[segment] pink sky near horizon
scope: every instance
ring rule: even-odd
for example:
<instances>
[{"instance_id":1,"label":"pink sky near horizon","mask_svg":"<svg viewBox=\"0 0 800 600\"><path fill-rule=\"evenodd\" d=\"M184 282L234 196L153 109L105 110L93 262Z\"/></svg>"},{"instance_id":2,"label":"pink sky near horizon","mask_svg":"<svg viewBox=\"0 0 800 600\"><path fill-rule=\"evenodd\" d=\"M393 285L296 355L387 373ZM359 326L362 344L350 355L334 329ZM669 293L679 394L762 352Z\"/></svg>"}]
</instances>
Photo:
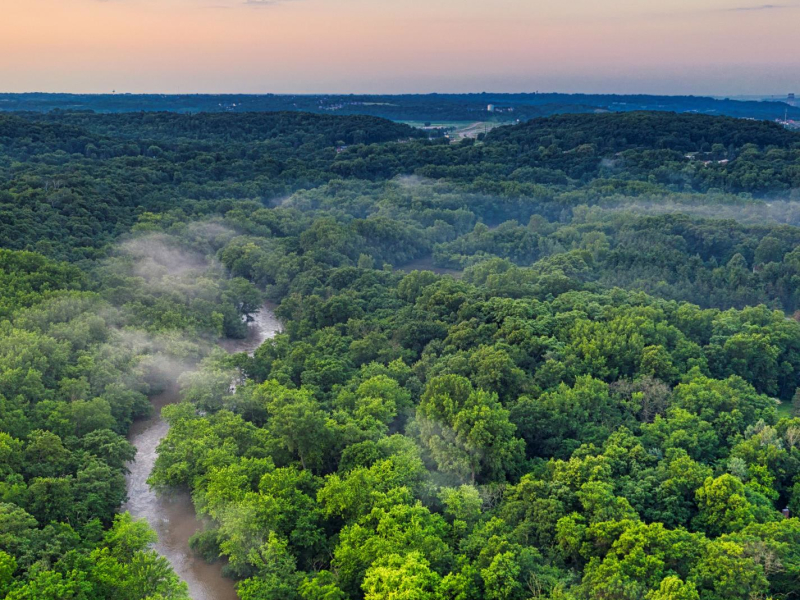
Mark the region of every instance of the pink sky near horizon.
<instances>
[{"instance_id":1,"label":"pink sky near horizon","mask_svg":"<svg viewBox=\"0 0 800 600\"><path fill-rule=\"evenodd\" d=\"M572 0L568 2L541 0L285 0L259 6L240 0L0 0L0 92L45 91L91 92L248 93L535 91L710 94L721 95L800 92L800 1L766 5L748 0Z\"/></svg>"}]
</instances>

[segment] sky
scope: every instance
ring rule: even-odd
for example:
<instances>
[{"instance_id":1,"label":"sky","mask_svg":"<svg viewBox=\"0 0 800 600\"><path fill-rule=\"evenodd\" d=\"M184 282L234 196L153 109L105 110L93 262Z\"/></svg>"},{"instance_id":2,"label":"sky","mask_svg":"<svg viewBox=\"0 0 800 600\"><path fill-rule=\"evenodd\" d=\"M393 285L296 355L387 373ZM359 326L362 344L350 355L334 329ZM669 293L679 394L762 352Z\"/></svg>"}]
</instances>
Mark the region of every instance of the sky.
<instances>
[{"instance_id":1,"label":"sky","mask_svg":"<svg viewBox=\"0 0 800 600\"><path fill-rule=\"evenodd\" d=\"M776 0L771 5L749 0L63 0L0 0L0 92L276 93L557 92L746 95L800 93L800 1Z\"/></svg>"}]
</instances>

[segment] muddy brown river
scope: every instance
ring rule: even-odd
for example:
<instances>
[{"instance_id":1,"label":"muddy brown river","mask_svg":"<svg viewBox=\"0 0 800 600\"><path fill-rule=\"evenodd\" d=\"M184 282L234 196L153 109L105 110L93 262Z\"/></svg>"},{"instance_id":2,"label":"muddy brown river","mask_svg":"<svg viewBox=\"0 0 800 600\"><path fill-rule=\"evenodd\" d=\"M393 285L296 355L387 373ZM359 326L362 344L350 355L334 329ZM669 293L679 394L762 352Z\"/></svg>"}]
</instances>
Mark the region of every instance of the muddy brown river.
<instances>
[{"instance_id":1,"label":"muddy brown river","mask_svg":"<svg viewBox=\"0 0 800 600\"><path fill-rule=\"evenodd\" d=\"M153 416L147 420L137 421L130 430L129 439L137 450L135 460L129 464L130 473L127 477L127 488L129 499L122 509L130 512L135 518L146 519L159 536L155 549L168 559L178 576L188 584L190 595L193 600L237 600L234 581L223 576L221 561L210 565L190 550L188 542L190 537L203 526L197 517L189 494L185 492L175 492L167 494L157 494L148 486L147 481L157 457L156 448L168 431L168 424L159 416L163 406L179 401L179 391L177 382L173 382L164 392L151 397ZM281 332L281 326L274 314L271 305L265 304L249 323L249 336L242 340L227 340L220 345L229 352L246 352L252 354L263 342Z\"/></svg>"}]
</instances>

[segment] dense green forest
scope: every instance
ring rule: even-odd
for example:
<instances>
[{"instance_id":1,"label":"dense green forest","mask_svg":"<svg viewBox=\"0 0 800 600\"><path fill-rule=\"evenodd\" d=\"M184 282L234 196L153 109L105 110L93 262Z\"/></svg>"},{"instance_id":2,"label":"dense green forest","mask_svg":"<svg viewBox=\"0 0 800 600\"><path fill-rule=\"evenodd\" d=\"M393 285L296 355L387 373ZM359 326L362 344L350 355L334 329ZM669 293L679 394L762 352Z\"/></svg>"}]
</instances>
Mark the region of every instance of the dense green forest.
<instances>
[{"instance_id":1,"label":"dense green forest","mask_svg":"<svg viewBox=\"0 0 800 600\"><path fill-rule=\"evenodd\" d=\"M192 538L192 549L209 561L221 560L243 600L443 599L710 600L793 598L800 589L800 249L800 136L771 123L720 117L643 112L553 116L507 127L456 144L376 117L291 113L113 114L62 111L0 115L0 593L13 600L182 599L188 590L153 547L153 532L123 511L126 465L135 455L125 433L152 409L148 400L181 371L182 402L163 408L169 426L149 482L161 491L188 489L207 527ZM247 319L267 298L285 329L249 356L215 350L218 339L244 337Z\"/></svg>"}]
</instances>

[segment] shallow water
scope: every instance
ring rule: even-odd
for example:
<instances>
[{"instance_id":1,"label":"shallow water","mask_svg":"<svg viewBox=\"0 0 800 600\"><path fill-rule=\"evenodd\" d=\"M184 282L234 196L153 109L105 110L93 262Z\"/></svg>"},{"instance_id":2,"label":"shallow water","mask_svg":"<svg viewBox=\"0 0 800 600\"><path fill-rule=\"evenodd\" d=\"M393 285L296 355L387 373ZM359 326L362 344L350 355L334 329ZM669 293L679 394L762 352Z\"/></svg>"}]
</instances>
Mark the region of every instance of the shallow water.
<instances>
[{"instance_id":1,"label":"shallow water","mask_svg":"<svg viewBox=\"0 0 800 600\"><path fill-rule=\"evenodd\" d=\"M251 315L252 320L248 322L249 330L248 337L240 340L229 339L221 341L219 345L226 350L231 353L247 352L251 356L265 340L273 337L282 330L281 325L273 311L274 305L271 303L265 303L259 312Z\"/></svg>"},{"instance_id":2,"label":"shallow water","mask_svg":"<svg viewBox=\"0 0 800 600\"><path fill-rule=\"evenodd\" d=\"M136 458L129 466L130 471L127 480L129 501L121 508L128 511L136 518L145 518L159 537L155 549L169 560L175 571L188 585L191 598L195 600L237 600L234 581L223 576L221 561L210 565L190 550L187 540L203 526L196 516L190 495L184 491L158 495L146 484L157 457L156 448L168 431L168 424L160 418L161 407L179 401L179 389L176 380L162 393L152 396L153 418L135 422L129 433L129 439L137 450ZM249 336L242 340L227 340L220 345L229 352L246 352L251 355L265 340L275 336L282 329L272 310L272 305L265 304L249 323Z\"/></svg>"}]
</instances>

